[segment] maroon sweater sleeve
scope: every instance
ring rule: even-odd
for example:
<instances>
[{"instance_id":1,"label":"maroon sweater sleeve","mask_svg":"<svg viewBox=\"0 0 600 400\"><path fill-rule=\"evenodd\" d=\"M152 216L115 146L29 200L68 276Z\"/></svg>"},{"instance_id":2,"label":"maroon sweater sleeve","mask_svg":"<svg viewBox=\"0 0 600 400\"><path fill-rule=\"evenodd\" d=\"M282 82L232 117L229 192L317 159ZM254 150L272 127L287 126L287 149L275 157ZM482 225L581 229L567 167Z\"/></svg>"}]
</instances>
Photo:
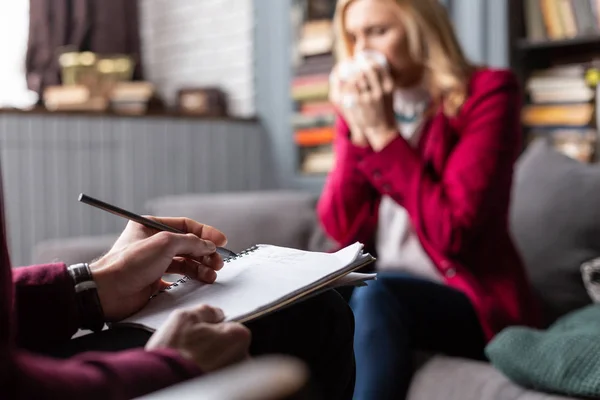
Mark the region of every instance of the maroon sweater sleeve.
<instances>
[{"instance_id":1,"label":"maroon sweater sleeve","mask_svg":"<svg viewBox=\"0 0 600 400\"><path fill-rule=\"evenodd\" d=\"M174 350L147 351L137 349L115 353L88 353L66 360L55 360L20 351L14 351L4 363L9 365L8 369L2 369L9 375L1 378L7 378L1 387L8 388L8 397L15 400L45 398L76 398L117 400L137 397L199 375L196 365L180 357Z\"/></svg>"},{"instance_id":2,"label":"maroon sweater sleeve","mask_svg":"<svg viewBox=\"0 0 600 400\"><path fill-rule=\"evenodd\" d=\"M79 317L77 311L73 286L65 265L61 263L16 268L12 270L15 298L17 327L16 332L18 344L23 347L33 350L45 349L55 343L69 340L79 327Z\"/></svg>"},{"instance_id":3,"label":"maroon sweater sleeve","mask_svg":"<svg viewBox=\"0 0 600 400\"><path fill-rule=\"evenodd\" d=\"M336 121L336 136L334 140L334 149L336 160L334 167L328 176L317 206L317 211L321 224L328 235L339 243L345 244L356 240L356 233L364 224L364 217L368 217L372 200L376 198L377 193L375 189L359 168L360 162L373 153L372 149L355 146L349 138L350 130L342 118L338 117Z\"/></svg>"},{"instance_id":4,"label":"maroon sweater sleeve","mask_svg":"<svg viewBox=\"0 0 600 400\"><path fill-rule=\"evenodd\" d=\"M197 365L181 357L175 350L146 351L142 349L111 353L85 353L67 360L57 360L37 355L14 344L13 335L4 334L16 330L12 322L16 322L18 342L26 344L28 349L48 347L57 342L69 340L78 325L78 317L74 303L74 291L64 264L42 265L11 270L7 261L0 265L0 285L3 289L0 295L0 387L6 388L9 399L48 398L125 399L141 395L202 374ZM12 312L14 303L19 315L15 317Z\"/></svg>"}]
</instances>

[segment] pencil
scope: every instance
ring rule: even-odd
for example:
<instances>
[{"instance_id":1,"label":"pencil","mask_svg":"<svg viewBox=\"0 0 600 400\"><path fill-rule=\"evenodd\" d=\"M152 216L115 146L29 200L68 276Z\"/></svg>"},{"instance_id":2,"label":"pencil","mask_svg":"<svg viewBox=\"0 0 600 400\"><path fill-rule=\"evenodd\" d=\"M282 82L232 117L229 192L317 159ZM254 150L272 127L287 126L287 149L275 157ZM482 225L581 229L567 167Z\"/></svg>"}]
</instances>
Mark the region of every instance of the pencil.
<instances>
[{"instance_id":1,"label":"pencil","mask_svg":"<svg viewBox=\"0 0 600 400\"><path fill-rule=\"evenodd\" d=\"M175 233L184 234L188 233L162 223L144 217L111 204L102 201L81 193L78 200L83 203L90 205L116 215L141 224L149 228L155 229L159 231L165 231ZM217 247L217 252L224 258L235 257L236 253L223 247Z\"/></svg>"}]
</instances>

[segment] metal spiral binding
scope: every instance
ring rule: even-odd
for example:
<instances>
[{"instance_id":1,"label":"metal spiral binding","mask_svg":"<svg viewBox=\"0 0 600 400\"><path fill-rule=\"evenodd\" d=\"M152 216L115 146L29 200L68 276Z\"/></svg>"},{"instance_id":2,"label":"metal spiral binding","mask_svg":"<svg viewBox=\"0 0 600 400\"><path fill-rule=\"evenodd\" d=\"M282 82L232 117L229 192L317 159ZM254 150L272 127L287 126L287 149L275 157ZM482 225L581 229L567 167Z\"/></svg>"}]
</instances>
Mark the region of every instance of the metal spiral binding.
<instances>
[{"instance_id":1,"label":"metal spiral binding","mask_svg":"<svg viewBox=\"0 0 600 400\"><path fill-rule=\"evenodd\" d=\"M247 255L248 254L257 250L258 248L257 244L242 251L235 256L232 256L225 259L224 262L227 263L231 261L235 260Z\"/></svg>"},{"instance_id":2,"label":"metal spiral binding","mask_svg":"<svg viewBox=\"0 0 600 400\"><path fill-rule=\"evenodd\" d=\"M160 294L170 290L175 287L180 286L178 285L183 284L191 279L189 276L184 276L150 297L150 299L154 298ZM240 252L234 256L228 257L224 259L224 263L227 263L245 256L252 252L256 251L258 249L258 245L254 245Z\"/></svg>"}]
</instances>

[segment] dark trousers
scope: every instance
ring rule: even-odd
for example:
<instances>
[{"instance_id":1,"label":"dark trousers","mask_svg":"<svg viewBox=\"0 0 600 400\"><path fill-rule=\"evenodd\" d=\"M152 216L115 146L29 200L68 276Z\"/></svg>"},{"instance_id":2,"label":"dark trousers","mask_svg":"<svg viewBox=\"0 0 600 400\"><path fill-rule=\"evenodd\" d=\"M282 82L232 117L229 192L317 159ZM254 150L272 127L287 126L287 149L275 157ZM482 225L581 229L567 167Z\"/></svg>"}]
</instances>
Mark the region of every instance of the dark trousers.
<instances>
[{"instance_id":1,"label":"dark trousers","mask_svg":"<svg viewBox=\"0 0 600 400\"><path fill-rule=\"evenodd\" d=\"M306 300L247 324L252 333L251 355L275 354L285 354L295 356L306 362L311 370L313 390L324 399L352 399L355 376L355 368L353 346L354 321L352 313L348 305L338 293L332 290ZM50 355L63 358L85 351L117 351L144 346L151 334L143 330L131 328L115 328L96 334L91 334L72 340L62 348L53 350Z\"/></svg>"},{"instance_id":2,"label":"dark trousers","mask_svg":"<svg viewBox=\"0 0 600 400\"><path fill-rule=\"evenodd\" d=\"M423 350L479 359L483 357L485 338L474 310L470 302L463 293L444 285L403 274L379 273L376 281L370 282L368 286L355 289L350 302L356 319L355 346L357 369L356 383L354 400L375 399L379 400L392 399L402 399L406 397L413 371L415 350Z\"/></svg>"}]
</instances>

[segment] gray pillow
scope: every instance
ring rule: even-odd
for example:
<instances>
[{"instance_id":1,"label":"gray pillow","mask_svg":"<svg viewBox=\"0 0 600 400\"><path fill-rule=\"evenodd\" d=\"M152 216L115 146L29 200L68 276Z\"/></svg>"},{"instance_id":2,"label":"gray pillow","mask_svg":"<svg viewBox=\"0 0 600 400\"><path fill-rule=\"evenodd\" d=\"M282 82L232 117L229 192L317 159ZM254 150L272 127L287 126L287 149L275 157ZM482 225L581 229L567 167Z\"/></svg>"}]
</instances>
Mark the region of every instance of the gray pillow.
<instances>
[{"instance_id":1,"label":"gray pillow","mask_svg":"<svg viewBox=\"0 0 600 400\"><path fill-rule=\"evenodd\" d=\"M511 208L510 222L512 232L525 263L534 288L540 299L546 323L551 323L559 316L590 303L590 299L583 284L580 268L583 263L600 256L600 166L583 164L555 151L547 141L539 140L530 145L517 164Z\"/></svg>"}]
</instances>

